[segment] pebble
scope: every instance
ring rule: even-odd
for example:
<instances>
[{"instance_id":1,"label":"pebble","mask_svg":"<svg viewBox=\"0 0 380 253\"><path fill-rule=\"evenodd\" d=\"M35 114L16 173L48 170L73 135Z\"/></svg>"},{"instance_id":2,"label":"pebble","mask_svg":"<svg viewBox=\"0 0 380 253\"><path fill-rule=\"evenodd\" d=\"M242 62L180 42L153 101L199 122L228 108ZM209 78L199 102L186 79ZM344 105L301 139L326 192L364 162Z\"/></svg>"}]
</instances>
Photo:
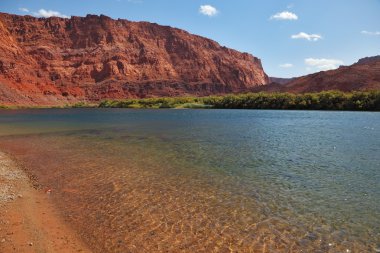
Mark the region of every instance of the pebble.
<instances>
[{"instance_id":1,"label":"pebble","mask_svg":"<svg viewBox=\"0 0 380 253\"><path fill-rule=\"evenodd\" d=\"M24 196L20 194L19 193L18 198L22 198Z\"/></svg>"},{"instance_id":2,"label":"pebble","mask_svg":"<svg viewBox=\"0 0 380 253\"><path fill-rule=\"evenodd\" d=\"M30 241L29 246L33 246L33 243L31 242Z\"/></svg>"},{"instance_id":3,"label":"pebble","mask_svg":"<svg viewBox=\"0 0 380 253\"><path fill-rule=\"evenodd\" d=\"M1 243L4 243L6 240L4 237L1 241Z\"/></svg>"}]
</instances>

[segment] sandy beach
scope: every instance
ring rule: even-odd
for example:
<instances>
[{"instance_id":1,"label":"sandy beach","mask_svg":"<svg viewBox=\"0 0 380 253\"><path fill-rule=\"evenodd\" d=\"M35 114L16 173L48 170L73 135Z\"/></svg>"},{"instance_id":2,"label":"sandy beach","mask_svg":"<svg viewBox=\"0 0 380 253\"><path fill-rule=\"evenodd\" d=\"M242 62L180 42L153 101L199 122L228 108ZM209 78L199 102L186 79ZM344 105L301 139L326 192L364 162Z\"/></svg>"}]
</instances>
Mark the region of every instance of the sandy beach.
<instances>
[{"instance_id":1,"label":"sandy beach","mask_svg":"<svg viewBox=\"0 0 380 253\"><path fill-rule=\"evenodd\" d=\"M88 248L58 214L50 199L53 193L33 186L32 182L22 168L5 153L0 152L0 252L16 252L20 253L25 252L41 252L45 253L56 252L91 252Z\"/></svg>"}]
</instances>

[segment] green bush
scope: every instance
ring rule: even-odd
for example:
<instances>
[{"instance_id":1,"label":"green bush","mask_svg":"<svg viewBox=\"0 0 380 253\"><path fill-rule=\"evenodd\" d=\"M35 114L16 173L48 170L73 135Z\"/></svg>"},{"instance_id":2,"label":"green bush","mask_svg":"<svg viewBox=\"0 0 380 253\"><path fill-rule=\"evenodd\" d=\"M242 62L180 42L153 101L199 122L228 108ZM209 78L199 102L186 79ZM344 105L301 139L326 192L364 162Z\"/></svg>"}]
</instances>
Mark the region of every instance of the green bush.
<instances>
[{"instance_id":1,"label":"green bush","mask_svg":"<svg viewBox=\"0 0 380 253\"><path fill-rule=\"evenodd\" d=\"M287 109L310 110L359 110L380 111L380 91L379 91L344 93L339 91L324 91L326 92L298 94L282 93L253 93L238 95L230 95L217 98L208 99L203 100L216 108L235 109Z\"/></svg>"}]
</instances>

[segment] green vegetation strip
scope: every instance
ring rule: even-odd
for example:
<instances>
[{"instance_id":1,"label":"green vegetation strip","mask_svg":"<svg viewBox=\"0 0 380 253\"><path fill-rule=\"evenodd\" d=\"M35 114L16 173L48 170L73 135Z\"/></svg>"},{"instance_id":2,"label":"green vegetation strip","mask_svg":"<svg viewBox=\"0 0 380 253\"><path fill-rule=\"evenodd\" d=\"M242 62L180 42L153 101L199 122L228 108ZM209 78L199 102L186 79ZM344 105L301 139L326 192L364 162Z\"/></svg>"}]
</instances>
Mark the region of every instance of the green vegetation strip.
<instances>
[{"instance_id":1,"label":"green vegetation strip","mask_svg":"<svg viewBox=\"0 0 380 253\"><path fill-rule=\"evenodd\" d=\"M102 101L98 106L102 108L194 108L200 108L239 109L279 109L302 110L348 110L371 111L380 111L380 91L358 92L347 93L336 91L325 91L327 92L298 94L286 93L252 93L236 95L217 96L203 97L199 98L195 97L155 98L116 100L108 100Z\"/></svg>"},{"instance_id":2,"label":"green vegetation strip","mask_svg":"<svg viewBox=\"0 0 380 253\"><path fill-rule=\"evenodd\" d=\"M82 102L60 106L5 106L0 104L0 109L46 108L93 108L97 107L104 108L124 108L147 109L173 108L184 109L209 109L213 108L218 109L276 109L299 110L341 110L364 111L380 111L380 91L357 92L347 93L336 91L324 91L326 92L298 94L286 93L252 93L220 96L198 97L174 97L154 98L136 99L114 100L104 100L98 104Z\"/></svg>"}]
</instances>

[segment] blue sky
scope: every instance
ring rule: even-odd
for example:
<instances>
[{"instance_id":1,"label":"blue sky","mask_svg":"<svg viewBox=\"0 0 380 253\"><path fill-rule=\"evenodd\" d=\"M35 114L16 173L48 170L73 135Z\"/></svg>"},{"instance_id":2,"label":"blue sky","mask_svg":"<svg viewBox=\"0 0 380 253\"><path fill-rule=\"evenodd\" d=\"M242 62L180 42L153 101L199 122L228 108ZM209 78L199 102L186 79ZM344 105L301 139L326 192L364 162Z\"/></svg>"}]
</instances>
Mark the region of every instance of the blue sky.
<instances>
[{"instance_id":1,"label":"blue sky","mask_svg":"<svg viewBox=\"0 0 380 253\"><path fill-rule=\"evenodd\" d=\"M380 55L380 0L226 0L0 0L0 11L23 15L48 16L52 15L81 16L88 14L102 14L115 18L122 18L137 21L147 21L180 28L196 34L210 38L225 46L249 53L261 58L265 70L270 76L283 77L297 76L328 69L342 65L349 65L355 62L361 57Z\"/></svg>"}]
</instances>

